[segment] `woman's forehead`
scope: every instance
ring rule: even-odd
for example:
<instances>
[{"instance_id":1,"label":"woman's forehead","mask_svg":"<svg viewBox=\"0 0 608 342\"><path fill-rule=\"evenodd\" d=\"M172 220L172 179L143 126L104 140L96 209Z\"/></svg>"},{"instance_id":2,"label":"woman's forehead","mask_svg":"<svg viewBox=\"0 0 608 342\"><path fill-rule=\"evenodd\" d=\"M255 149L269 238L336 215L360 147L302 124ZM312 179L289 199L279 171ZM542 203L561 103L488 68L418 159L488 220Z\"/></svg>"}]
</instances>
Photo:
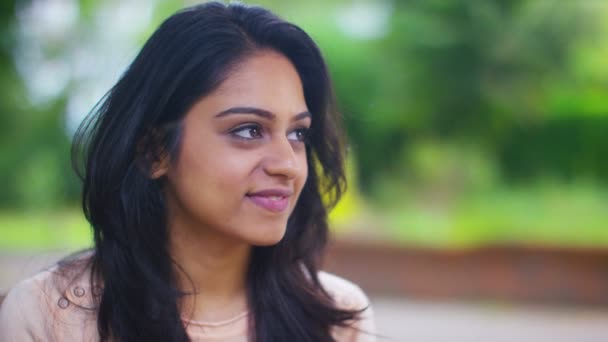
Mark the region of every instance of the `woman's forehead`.
<instances>
[{"instance_id":1,"label":"woman's forehead","mask_svg":"<svg viewBox=\"0 0 608 342\"><path fill-rule=\"evenodd\" d=\"M221 110L236 106L245 107L257 107L272 112L289 112L298 113L307 111L306 102L302 85L299 75L293 65L285 56L273 51L266 51L255 54L245 59L231 71L217 89L200 100L206 103Z\"/></svg>"}]
</instances>

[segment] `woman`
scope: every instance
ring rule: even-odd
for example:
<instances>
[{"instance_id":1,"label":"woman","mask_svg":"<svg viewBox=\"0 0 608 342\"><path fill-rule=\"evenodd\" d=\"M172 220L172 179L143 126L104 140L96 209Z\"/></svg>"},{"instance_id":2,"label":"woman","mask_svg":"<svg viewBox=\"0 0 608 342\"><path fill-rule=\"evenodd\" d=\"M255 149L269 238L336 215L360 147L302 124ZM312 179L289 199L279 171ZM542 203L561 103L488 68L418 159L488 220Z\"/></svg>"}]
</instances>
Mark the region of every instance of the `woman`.
<instances>
[{"instance_id":1,"label":"woman","mask_svg":"<svg viewBox=\"0 0 608 342\"><path fill-rule=\"evenodd\" d=\"M83 165L83 209L94 231L94 249L65 260L56 267L20 283L8 295L0 313L0 341L110 341L372 341L373 320L368 301L357 285L317 269L327 237L327 210L323 200L330 198L333 205L344 189L343 146L338 118L333 108L328 71L316 45L306 33L261 8L234 4L209 3L182 10L166 20L147 42L135 60L80 129L75 142L75 160L84 151Z\"/></svg>"}]
</instances>

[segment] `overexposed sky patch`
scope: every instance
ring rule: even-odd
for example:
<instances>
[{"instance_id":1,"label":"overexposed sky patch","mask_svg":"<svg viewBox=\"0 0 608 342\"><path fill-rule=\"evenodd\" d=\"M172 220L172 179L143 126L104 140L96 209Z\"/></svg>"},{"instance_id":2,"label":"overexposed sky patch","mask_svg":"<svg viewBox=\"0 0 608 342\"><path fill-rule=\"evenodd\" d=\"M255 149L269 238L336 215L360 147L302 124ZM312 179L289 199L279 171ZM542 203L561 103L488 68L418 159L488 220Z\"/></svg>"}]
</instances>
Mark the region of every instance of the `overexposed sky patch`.
<instances>
[{"instance_id":1,"label":"overexposed sky patch","mask_svg":"<svg viewBox=\"0 0 608 342\"><path fill-rule=\"evenodd\" d=\"M18 43L14 52L17 69L25 82L29 100L34 106L43 106L66 93L68 100L65 116L67 133L71 136L84 117L119 78L137 53L140 35L146 30L152 19L153 12L157 4L157 0L116 0L99 2L92 16L92 22L82 22L79 15L80 10L78 0L34 0L26 6L17 10L17 25Z\"/></svg>"},{"instance_id":2,"label":"overexposed sky patch","mask_svg":"<svg viewBox=\"0 0 608 342\"><path fill-rule=\"evenodd\" d=\"M376 39L384 37L389 31L390 17L393 10L393 5L392 1L386 0L356 0L351 3L338 9L336 17L339 29L351 38L365 40Z\"/></svg>"}]
</instances>

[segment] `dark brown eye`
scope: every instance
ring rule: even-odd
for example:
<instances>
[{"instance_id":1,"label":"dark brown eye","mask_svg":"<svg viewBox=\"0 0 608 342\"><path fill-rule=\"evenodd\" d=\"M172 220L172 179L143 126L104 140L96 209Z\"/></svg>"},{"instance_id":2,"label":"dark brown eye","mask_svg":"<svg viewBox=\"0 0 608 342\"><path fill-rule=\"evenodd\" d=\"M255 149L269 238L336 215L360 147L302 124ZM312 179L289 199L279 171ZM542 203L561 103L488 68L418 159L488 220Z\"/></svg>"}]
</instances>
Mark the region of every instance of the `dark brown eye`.
<instances>
[{"instance_id":1,"label":"dark brown eye","mask_svg":"<svg viewBox=\"0 0 608 342\"><path fill-rule=\"evenodd\" d=\"M261 138L262 136L262 131L261 127L258 126L260 125L245 125L247 126L242 126L232 131L231 130L231 134L238 138L243 139L254 139Z\"/></svg>"},{"instance_id":2,"label":"dark brown eye","mask_svg":"<svg viewBox=\"0 0 608 342\"><path fill-rule=\"evenodd\" d=\"M289 140L301 142L305 142L307 138L309 129L307 128L299 128L289 133L288 138Z\"/></svg>"}]
</instances>

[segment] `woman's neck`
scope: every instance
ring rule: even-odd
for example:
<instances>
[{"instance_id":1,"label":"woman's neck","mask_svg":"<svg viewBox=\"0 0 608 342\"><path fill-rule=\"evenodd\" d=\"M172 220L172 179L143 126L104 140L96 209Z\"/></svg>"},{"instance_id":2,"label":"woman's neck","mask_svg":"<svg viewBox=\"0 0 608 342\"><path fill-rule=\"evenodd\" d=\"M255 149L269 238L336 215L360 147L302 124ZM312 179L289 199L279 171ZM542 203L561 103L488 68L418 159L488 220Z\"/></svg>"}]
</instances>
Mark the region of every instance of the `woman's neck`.
<instances>
[{"instance_id":1,"label":"woman's neck","mask_svg":"<svg viewBox=\"0 0 608 342\"><path fill-rule=\"evenodd\" d=\"M210 229L205 229L180 222L170 222L170 253L177 265L174 272L179 289L190 294L184 297L180 304L180 309L183 317L193 320L210 321L219 321L231 318L247 310L246 283L247 270L249 265L251 246L247 244Z\"/></svg>"}]
</instances>

